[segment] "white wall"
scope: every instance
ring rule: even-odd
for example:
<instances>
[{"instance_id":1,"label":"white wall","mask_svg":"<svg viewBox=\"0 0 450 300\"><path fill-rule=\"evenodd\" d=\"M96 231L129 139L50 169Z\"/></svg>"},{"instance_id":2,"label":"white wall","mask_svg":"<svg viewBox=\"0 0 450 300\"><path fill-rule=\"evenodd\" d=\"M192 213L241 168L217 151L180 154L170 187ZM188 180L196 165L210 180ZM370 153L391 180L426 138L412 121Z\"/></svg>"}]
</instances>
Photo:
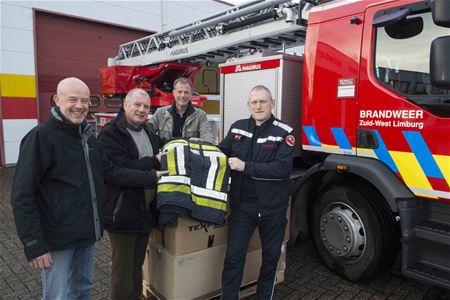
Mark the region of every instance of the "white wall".
<instances>
[{"instance_id":1,"label":"white wall","mask_svg":"<svg viewBox=\"0 0 450 300\"><path fill-rule=\"evenodd\" d=\"M169 0L137 1L109 1L95 0L49 1L6 1L0 0L0 74L36 75L35 64L33 9L37 9L72 16L134 28L159 32L168 30L225 10L230 6L211 0L198 0L194 1L186 0L173 1ZM13 120L0 120L3 125L3 134L4 144L0 146L0 152L4 151L6 164L16 163L17 159L20 141L27 132L37 124L37 119Z\"/></svg>"},{"instance_id":2,"label":"white wall","mask_svg":"<svg viewBox=\"0 0 450 300\"><path fill-rule=\"evenodd\" d=\"M225 10L230 6L211 0L203 0L191 1L187 0L177 1L164 0L150 1L110 1L88 0L74 0L70 1L0 1L0 73L7 74L35 75L34 50L33 15L32 9L38 9L80 17L135 28L160 32L162 29L167 30Z\"/></svg>"}]
</instances>

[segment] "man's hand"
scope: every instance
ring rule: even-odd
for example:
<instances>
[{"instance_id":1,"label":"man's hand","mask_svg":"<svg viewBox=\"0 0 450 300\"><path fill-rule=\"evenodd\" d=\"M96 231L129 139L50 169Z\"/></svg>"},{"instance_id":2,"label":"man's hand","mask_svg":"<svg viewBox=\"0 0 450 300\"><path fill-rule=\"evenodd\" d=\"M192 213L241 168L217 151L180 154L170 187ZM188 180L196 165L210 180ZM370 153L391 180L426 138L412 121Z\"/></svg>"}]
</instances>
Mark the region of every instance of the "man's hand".
<instances>
[{"instance_id":1,"label":"man's hand","mask_svg":"<svg viewBox=\"0 0 450 300\"><path fill-rule=\"evenodd\" d=\"M239 171L240 172L244 171L245 167L245 162L235 157L233 157L228 159L228 162L230 166L231 170Z\"/></svg>"},{"instance_id":2,"label":"man's hand","mask_svg":"<svg viewBox=\"0 0 450 300\"><path fill-rule=\"evenodd\" d=\"M167 175L169 174L169 170L166 170L162 171L156 171L157 178L159 178L163 175Z\"/></svg>"},{"instance_id":3,"label":"man's hand","mask_svg":"<svg viewBox=\"0 0 450 300\"><path fill-rule=\"evenodd\" d=\"M36 258L35 258L29 262L29 266L33 268L43 269L46 268L50 268L53 262L51 256L50 252L48 252Z\"/></svg>"},{"instance_id":4,"label":"man's hand","mask_svg":"<svg viewBox=\"0 0 450 300\"><path fill-rule=\"evenodd\" d=\"M159 152L155 157L157 158L160 163L161 160L161 156L162 158L163 153Z\"/></svg>"}]
</instances>

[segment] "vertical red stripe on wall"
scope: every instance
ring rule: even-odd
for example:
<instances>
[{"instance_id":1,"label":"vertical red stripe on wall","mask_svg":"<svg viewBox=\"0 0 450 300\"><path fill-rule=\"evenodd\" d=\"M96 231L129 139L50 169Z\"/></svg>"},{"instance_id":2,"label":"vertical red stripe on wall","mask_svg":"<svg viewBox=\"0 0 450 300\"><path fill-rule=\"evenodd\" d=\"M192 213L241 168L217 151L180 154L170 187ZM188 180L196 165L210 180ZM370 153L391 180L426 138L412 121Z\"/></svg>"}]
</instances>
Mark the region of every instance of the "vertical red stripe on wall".
<instances>
[{"instance_id":1,"label":"vertical red stripe on wall","mask_svg":"<svg viewBox=\"0 0 450 300\"><path fill-rule=\"evenodd\" d=\"M37 113L36 98L29 98L7 97L1 97L2 115L2 120L9 119L37 119Z\"/></svg>"},{"instance_id":2,"label":"vertical red stripe on wall","mask_svg":"<svg viewBox=\"0 0 450 300\"><path fill-rule=\"evenodd\" d=\"M4 152L5 150L4 144L3 129L3 122L2 103L2 98L0 95L0 168L2 168L5 164L5 156Z\"/></svg>"}]
</instances>

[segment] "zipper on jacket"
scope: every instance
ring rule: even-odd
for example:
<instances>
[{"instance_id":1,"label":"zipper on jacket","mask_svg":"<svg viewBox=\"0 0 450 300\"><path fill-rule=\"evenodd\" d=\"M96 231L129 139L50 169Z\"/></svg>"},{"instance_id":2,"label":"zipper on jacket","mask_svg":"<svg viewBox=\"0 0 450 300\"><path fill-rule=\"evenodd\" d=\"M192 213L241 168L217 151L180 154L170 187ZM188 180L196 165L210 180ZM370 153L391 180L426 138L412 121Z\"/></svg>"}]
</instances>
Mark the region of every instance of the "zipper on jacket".
<instances>
[{"instance_id":1,"label":"zipper on jacket","mask_svg":"<svg viewBox=\"0 0 450 300\"><path fill-rule=\"evenodd\" d=\"M183 123L182 134L184 138L186 135L186 127L192 123L194 119L196 119L197 116L195 111L194 113L190 114L192 115L187 116L187 117L184 124ZM192 118L189 118L190 117Z\"/></svg>"},{"instance_id":2,"label":"zipper on jacket","mask_svg":"<svg viewBox=\"0 0 450 300\"><path fill-rule=\"evenodd\" d=\"M86 166L87 170L90 189L91 193L91 199L93 210L95 237L96 241L101 239L101 232L99 212L97 204L96 193L93 174L90 161L89 152L89 146L86 139L84 138L81 126L79 126L79 132L85 159Z\"/></svg>"},{"instance_id":3,"label":"zipper on jacket","mask_svg":"<svg viewBox=\"0 0 450 300\"><path fill-rule=\"evenodd\" d=\"M123 200L123 194L121 193L119 197L118 202L115 208L114 207L113 216L113 223L115 223L116 219L116 217L121 207Z\"/></svg>"}]
</instances>

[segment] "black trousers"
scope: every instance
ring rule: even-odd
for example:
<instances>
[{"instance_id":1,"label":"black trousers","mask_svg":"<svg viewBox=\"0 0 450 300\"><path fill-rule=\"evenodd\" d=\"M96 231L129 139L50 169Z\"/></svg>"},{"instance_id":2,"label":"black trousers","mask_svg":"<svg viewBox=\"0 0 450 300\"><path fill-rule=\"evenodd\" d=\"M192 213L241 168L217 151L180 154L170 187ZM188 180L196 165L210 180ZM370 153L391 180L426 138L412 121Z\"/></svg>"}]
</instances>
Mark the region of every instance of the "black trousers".
<instances>
[{"instance_id":1,"label":"black trousers","mask_svg":"<svg viewBox=\"0 0 450 300\"><path fill-rule=\"evenodd\" d=\"M257 299L261 300L272 298L278 261L280 256L285 229L287 223L286 214L286 209L267 216L259 216L257 203L248 202L236 209L232 209L229 219L229 225L227 249L222 276L222 299L229 300L239 299L239 291L242 279L245 262L248 242L257 226L259 231L262 245L262 264L259 275L257 286Z\"/></svg>"},{"instance_id":2,"label":"black trousers","mask_svg":"<svg viewBox=\"0 0 450 300\"><path fill-rule=\"evenodd\" d=\"M109 236L112 250L111 290L111 298L114 300L134 300L139 298L142 294L142 267L144 260L149 237L149 235L135 234L125 234L109 232Z\"/></svg>"}]
</instances>

